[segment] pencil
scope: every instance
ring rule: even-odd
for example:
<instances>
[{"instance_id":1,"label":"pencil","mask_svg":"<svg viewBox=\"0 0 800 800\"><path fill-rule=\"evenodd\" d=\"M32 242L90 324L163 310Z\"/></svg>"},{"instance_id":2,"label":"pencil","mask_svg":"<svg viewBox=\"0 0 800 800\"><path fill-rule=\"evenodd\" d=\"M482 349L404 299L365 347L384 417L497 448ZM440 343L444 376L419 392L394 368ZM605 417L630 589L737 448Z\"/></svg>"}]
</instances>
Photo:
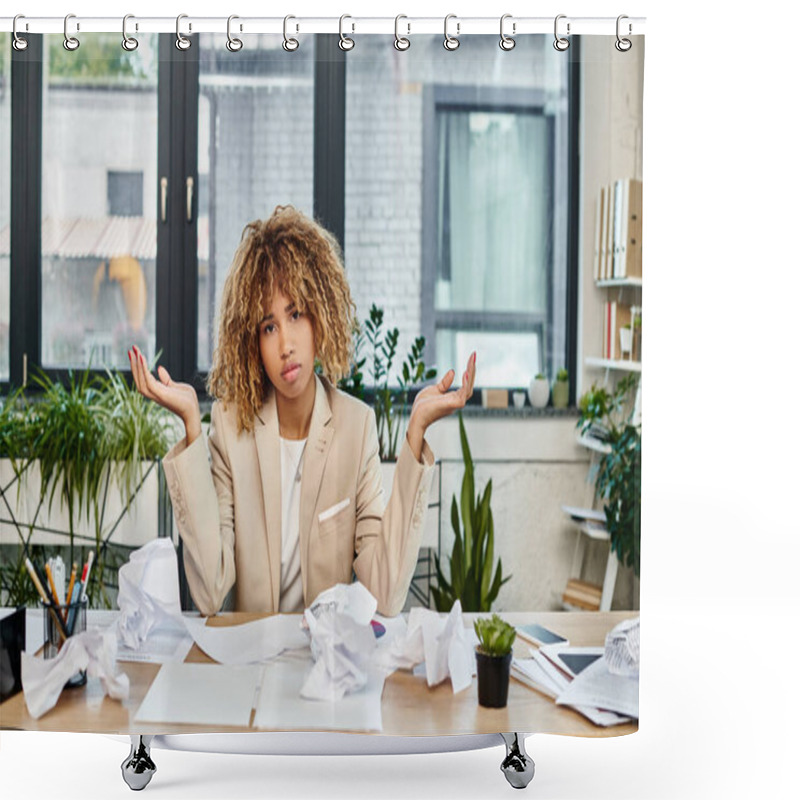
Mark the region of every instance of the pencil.
<instances>
[{"instance_id":1,"label":"pencil","mask_svg":"<svg viewBox=\"0 0 800 800\"><path fill-rule=\"evenodd\" d=\"M77 572L77 563L73 561L71 574L68 588L66 594L65 603L68 607L71 603L72 594ZM65 613L68 613L68 609L65 609Z\"/></svg>"},{"instance_id":2,"label":"pencil","mask_svg":"<svg viewBox=\"0 0 800 800\"><path fill-rule=\"evenodd\" d=\"M37 574L33 565L27 556L25 562L26 567L35 586L43 602L48 609L56 625L56 629L63 640L66 641L67 637L66 633L59 616L56 612Z\"/></svg>"},{"instance_id":3,"label":"pencil","mask_svg":"<svg viewBox=\"0 0 800 800\"><path fill-rule=\"evenodd\" d=\"M63 621L66 622L64 618L63 611L60 607L61 605L59 597L56 588L51 568L49 562L45 566L45 570L52 596L53 604L58 610L59 616L61 616Z\"/></svg>"}]
</instances>

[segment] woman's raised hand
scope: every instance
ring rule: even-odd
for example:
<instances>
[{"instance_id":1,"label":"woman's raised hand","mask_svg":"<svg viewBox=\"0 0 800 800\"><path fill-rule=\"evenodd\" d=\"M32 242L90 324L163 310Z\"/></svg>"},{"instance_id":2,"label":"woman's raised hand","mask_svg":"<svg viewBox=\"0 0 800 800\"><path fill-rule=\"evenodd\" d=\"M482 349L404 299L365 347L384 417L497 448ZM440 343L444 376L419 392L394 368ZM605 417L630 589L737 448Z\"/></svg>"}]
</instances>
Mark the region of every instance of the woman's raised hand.
<instances>
[{"instance_id":1,"label":"woman's raised hand","mask_svg":"<svg viewBox=\"0 0 800 800\"><path fill-rule=\"evenodd\" d=\"M189 384L174 382L163 365L158 367L158 380L149 370L144 356L135 344L128 353L133 379L138 390L143 396L157 403L181 418L186 429L187 445L201 434L201 417L198 399L194 387Z\"/></svg>"}]
</instances>

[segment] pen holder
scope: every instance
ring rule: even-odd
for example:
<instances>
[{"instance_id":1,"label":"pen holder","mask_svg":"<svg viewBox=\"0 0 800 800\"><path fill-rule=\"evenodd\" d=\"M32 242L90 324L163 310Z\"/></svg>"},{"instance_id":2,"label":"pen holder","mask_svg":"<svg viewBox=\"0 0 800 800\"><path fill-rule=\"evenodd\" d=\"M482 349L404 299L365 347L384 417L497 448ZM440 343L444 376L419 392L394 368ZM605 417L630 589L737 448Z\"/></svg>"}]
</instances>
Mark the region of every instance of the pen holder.
<instances>
[{"instance_id":1,"label":"pen holder","mask_svg":"<svg viewBox=\"0 0 800 800\"><path fill-rule=\"evenodd\" d=\"M44 638L43 655L45 659L55 658L68 637L86 631L88 598L67 604L54 604L42 602L43 612ZM83 686L87 680L85 671L79 671L67 681L64 688L73 688Z\"/></svg>"}]
</instances>

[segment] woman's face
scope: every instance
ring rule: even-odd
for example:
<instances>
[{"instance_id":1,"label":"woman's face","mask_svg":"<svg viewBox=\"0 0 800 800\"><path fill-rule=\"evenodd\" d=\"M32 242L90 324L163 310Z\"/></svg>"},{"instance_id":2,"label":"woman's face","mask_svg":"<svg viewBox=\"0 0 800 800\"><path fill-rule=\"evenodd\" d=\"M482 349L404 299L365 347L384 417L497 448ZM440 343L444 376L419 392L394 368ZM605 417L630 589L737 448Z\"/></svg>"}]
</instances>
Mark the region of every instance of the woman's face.
<instances>
[{"instance_id":1,"label":"woman's face","mask_svg":"<svg viewBox=\"0 0 800 800\"><path fill-rule=\"evenodd\" d=\"M301 314L290 299L277 289L270 307L266 296L262 302L263 316L259 324L258 335L260 356L270 382L280 394L289 399L295 399L303 395L314 378L314 366L315 354L313 329L311 321L307 314Z\"/></svg>"}]
</instances>

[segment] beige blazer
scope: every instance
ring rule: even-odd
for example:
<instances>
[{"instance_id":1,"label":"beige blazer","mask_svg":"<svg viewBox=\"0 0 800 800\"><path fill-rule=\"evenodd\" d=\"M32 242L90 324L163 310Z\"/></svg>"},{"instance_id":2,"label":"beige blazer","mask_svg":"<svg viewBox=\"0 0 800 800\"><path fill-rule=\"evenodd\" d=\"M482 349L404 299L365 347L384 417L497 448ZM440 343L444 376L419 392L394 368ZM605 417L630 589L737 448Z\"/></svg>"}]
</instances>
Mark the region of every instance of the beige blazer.
<instances>
[{"instance_id":1,"label":"beige blazer","mask_svg":"<svg viewBox=\"0 0 800 800\"><path fill-rule=\"evenodd\" d=\"M405 436L398 458L392 491L386 504L383 493L375 414L371 407L334 387L328 379L317 375L315 400L302 467L299 536L302 583L306 608L321 591L338 583L351 583L353 573L377 599L379 613L394 616L402 610L417 561L434 464L433 452L424 440L421 464L415 457ZM202 435L187 448L183 439L166 454L163 465L184 550L184 563L191 594L200 612L207 616L218 612L230 588L235 587L235 610L271 612L279 611L282 531L279 429L274 388L255 419L254 431L237 435L236 408L213 403L208 441L210 463Z\"/></svg>"}]
</instances>

